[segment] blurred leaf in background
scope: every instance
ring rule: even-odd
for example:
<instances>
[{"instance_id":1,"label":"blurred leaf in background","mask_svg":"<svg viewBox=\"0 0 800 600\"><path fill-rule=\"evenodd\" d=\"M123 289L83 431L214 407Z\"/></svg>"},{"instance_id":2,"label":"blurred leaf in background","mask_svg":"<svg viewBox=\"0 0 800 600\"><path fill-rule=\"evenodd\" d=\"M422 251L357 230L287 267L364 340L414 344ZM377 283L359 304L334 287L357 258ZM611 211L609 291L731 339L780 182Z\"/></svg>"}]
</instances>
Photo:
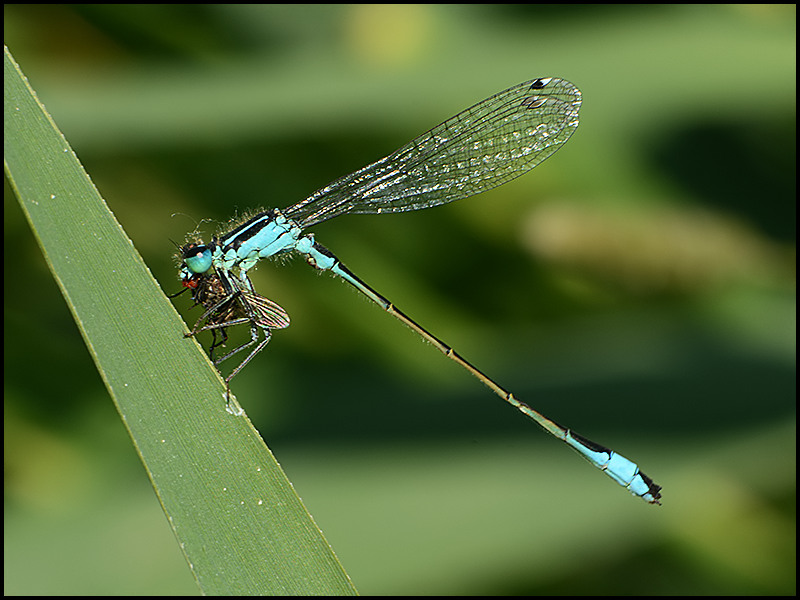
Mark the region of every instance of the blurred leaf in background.
<instances>
[{"instance_id":1,"label":"blurred leaf in background","mask_svg":"<svg viewBox=\"0 0 800 600\"><path fill-rule=\"evenodd\" d=\"M529 175L490 193L438 209L398 215L342 217L313 228L316 238L398 306L537 409L636 460L664 489L664 506L657 510L623 494L379 310L330 277L319 276L300 261L263 265L253 274L257 288L290 311L292 322L235 382L235 392L265 436L362 594L795 594L795 455L796 24L794 6L503 6L7 5L4 38L167 294L178 290L172 244L197 227L208 237L237 213L294 203L334 179L377 159L454 113L510 85L539 76L559 76L578 84L584 95L580 129L564 149ZM6 185L5 240L6 593L194 593L194 584L41 254ZM177 300L190 324L199 315Z\"/></svg>"}]
</instances>

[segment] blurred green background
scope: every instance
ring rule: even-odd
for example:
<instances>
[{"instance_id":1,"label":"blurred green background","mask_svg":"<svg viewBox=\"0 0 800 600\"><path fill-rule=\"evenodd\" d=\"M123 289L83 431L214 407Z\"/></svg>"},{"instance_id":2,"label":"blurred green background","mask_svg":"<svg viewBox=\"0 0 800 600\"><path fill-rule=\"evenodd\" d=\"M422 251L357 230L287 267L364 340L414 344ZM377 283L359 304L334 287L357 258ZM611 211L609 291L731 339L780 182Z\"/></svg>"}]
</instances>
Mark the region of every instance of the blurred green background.
<instances>
[{"instance_id":1,"label":"blurred green background","mask_svg":"<svg viewBox=\"0 0 800 600\"><path fill-rule=\"evenodd\" d=\"M664 507L651 507L618 488L396 322L330 276L319 276L300 260L263 264L253 275L257 288L287 309L293 321L234 383L234 391L286 471L362 594L789 594L796 592L795 268L796 18L794 6L505 6L5 5L5 41L167 294L178 290L173 249L199 223L207 238L236 213L294 203L334 179L383 156L456 112L506 87L538 76L560 76L578 84L584 95L580 129L559 153L530 174L490 193L436 209L399 215L342 217L313 228L317 238L371 285L534 408L635 460L663 488ZM5 594L193 594L196 587L143 470L7 183L4 202L5 272ZM200 315L183 296L174 302L189 324Z\"/></svg>"}]
</instances>

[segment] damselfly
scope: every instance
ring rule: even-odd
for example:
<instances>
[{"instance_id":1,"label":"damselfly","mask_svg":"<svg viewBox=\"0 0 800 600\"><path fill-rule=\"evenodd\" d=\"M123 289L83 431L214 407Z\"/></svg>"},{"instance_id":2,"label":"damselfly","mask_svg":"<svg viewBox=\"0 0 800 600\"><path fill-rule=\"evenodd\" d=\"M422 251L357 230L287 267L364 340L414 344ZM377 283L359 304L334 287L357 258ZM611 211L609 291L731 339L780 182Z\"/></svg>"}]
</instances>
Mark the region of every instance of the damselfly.
<instances>
[{"instance_id":1,"label":"damselfly","mask_svg":"<svg viewBox=\"0 0 800 600\"><path fill-rule=\"evenodd\" d=\"M227 383L269 341L269 331L284 320L267 317L252 305L267 301L271 312L280 307L255 293L246 273L261 259L292 251L299 253L315 268L332 272L422 336L502 398L554 436L561 439L622 486L650 503L660 504L660 488L632 462L613 451L591 441L545 417L522 402L401 311L342 264L334 254L315 241L313 234L304 234L303 229L343 214L374 214L424 209L457 200L497 187L529 171L557 151L578 127L581 93L572 83L559 78L539 78L507 89L454 116L415 139L388 156L326 186L300 202L282 210L271 209L246 220L231 231L213 238L208 245L196 240L183 247L180 274L185 286L204 290L207 299L194 297L207 308L202 327L195 326L190 336L207 329L224 331L230 324L250 322L252 332L265 331L265 338L227 379ZM215 363L222 362L246 346L241 346ZM247 347L257 343L255 334Z\"/></svg>"}]
</instances>

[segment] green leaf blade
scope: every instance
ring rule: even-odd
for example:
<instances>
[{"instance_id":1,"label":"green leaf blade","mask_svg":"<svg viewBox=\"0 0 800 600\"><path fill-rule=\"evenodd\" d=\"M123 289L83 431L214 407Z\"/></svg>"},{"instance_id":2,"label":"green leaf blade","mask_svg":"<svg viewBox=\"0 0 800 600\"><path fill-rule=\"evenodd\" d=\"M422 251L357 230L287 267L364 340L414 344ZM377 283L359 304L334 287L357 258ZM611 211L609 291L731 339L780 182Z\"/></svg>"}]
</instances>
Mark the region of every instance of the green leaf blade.
<instances>
[{"instance_id":1,"label":"green leaf blade","mask_svg":"<svg viewBox=\"0 0 800 600\"><path fill-rule=\"evenodd\" d=\"M196 342L182 338L186 328L68 145L6 48L4 56L5 170L47 261L140 456L182 550L204 594L280 595L340 595L356 593L353 584L266 445L243 412L239 417L225 411L224 385Z\"/></svg>"}]
</instances>

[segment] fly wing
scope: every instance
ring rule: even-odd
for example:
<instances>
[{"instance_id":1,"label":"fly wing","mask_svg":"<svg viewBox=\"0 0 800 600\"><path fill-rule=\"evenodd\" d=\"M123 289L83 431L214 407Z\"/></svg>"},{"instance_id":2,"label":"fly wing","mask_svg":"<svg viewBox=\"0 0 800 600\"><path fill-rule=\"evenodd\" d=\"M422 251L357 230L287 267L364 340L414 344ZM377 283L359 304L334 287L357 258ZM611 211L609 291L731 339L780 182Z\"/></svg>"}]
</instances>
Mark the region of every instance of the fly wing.
<instances>
[{"instance_id":1,"label":"fly wing","mask_svg":"<svg viewBox=\"0 0 800 600\"><path fill-rule=\"evenodd\" d=\"M253 292L240 289L241 299L249 315L258 326L265 329L281 329L290 326L290 319L288 314L281 306L265 297Z\"/></svg>"}]
</instances>

